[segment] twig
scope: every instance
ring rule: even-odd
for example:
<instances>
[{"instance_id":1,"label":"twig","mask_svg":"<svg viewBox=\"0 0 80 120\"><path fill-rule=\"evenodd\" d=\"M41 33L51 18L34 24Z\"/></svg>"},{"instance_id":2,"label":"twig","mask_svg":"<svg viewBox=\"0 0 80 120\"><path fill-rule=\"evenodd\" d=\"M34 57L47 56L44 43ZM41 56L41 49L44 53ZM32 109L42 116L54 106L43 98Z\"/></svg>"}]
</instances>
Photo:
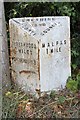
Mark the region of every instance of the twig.
<instances>
[{"instance_id":1,"label":"twig","mask_svg":"<svg viewBox=\"0 0 80 120\"><path fill-rule=\"evenodd\" d=\"M25 93L23 96L19 97L19 100L23 98L23 97L27 95Z\"/></svg>"},{"instance_id":2,"label":"twig","mask_svg":"<svg viewBox=\"0 0 80 120\"><path fill-rule=\"evenodd\" d=\"M46 107L56 103L59 101L55 101L55 102L50 103L44 106L44 107L30 115L28 116L30 117L39 112L46 108ZM69 100L73 100L75 97L71 98L67 98L66 100L68 101Z\"/></svg>"},{"instance_id":3,"label":"twig","mask_svg":"<svg viewBox=\"0 0 80 120\"><path fill-rule=\"evenodd\" d=\"M29 117L33 116L35 114L41 111L48 106L51 106L49 105L54 104L58 102L56 100L55 102L49 103L49 104L44 106L44 107L30 115Z\"/></svg>"}]
</instances>

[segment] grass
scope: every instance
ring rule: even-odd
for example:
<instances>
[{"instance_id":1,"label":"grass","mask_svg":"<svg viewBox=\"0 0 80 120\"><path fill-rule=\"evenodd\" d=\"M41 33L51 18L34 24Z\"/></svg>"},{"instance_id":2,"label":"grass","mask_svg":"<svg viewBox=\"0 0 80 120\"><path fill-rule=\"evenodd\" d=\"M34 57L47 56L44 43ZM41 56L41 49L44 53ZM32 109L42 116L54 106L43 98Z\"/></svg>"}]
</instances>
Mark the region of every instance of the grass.
<instances>
[{"instance_id":1,"label":"grass","mask_svg":"<svg viewBox=\"0 0 80 120\"><path fill-rule=\"evenodd\" d=\"M75 93L70 90L66 89L66 88L63 90L57 92L53 91L51 91L50 95L46 94L46 93L41 97L37 99L32 96L28 94L26 94L19 89L14 89L17 87L15 87L5 93L3 96L2 109L2 118L29 118L27 117L32 118L79 118L80 116L79 112L80 108L80 92L78 91L75 92Z\"/></svg>"}]
</instances>

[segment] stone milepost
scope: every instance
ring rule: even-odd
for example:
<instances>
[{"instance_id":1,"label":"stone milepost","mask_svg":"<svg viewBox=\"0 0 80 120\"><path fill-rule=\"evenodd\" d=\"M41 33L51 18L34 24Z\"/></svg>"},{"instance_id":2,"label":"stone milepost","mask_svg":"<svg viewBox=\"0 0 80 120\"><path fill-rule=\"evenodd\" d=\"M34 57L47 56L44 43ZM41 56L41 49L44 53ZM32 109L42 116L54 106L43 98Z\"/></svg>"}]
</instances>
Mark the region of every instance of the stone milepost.
<instances>
[{"instance_id":1,"label":"stone milepost","mask_svg":"<svg viewBox=\"0 0 80 120\"><path fill-rule=\"evenodd\" d=\"M10 49L11 57L12 77L13 81L18 84L21 88L23 90L26 92L29 91L34 94L37 91L41 91L41 92L53 90L57 90L65 87L67 79L71 74L71 69L70 64L71 60L70 51L70 18L66 16L52 17L48 16L50 17L34 17L16 18L10 19L9 23L10 29Z\"/></svg>"}]
</instances>

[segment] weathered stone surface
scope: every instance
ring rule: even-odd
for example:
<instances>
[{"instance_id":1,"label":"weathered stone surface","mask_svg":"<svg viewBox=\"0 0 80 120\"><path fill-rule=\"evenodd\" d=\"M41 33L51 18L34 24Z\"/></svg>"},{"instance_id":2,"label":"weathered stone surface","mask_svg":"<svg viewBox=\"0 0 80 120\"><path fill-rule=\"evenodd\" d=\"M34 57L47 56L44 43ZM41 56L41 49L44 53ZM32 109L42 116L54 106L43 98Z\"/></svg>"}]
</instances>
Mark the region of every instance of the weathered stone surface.
<instances>
[{"instance_id":1,"label":"weathered stone surface","mask_svg":"<svg viewBox=\"0 0 80 120\"><path fill-rule=\"evenodd\" d=\"M0 17L0 28L2 28L2 19ZM0 37L2 34L2 29L0 29Z\"/></svg>"},{"instance_id":2,"label":"weathered stone surface","mask_svg":"<svg viewBox=\"0 0 80 120\"><path fill-rule=\"evenodd\" d=\"M0 18L2 18L2 6L0 6ZM1 3L1 2L0 1L0 3Z\"/></svg>"},{"instance_id":3,"label":"weathered stone surface","mask_svg":"<svg viewBox=\"0 0 80 120\"><path fill-rule=\"evenodd\" d=\"M17 18L11 19L9 23L10 25L10 46L11 56L12 76L13 80L23 89L26 91L33 91L31 92L39 91L39 89L42 93L44 91L57 90L65 87L67 79L71 74L71 70L70 63L71 59L70 54L70 21L69 17L65 16L66 17L37 17L21 18Z\"/></svg>"},{"instance_id":4,"label":"weathered stone surface","mask_svg":"<svg viewBox=\"0 0 80 120\"><path fill-rule=\"evenodd\" d=\"M0 2L0 86L1 84L0 88L1 88L3 93L6 92L7 89L9 89L10 83L10 79L9 66L9 62L8 47L7 37L6 30L5 18L4 11L4 3L2 2Z\"/></svg>"}]
</instances>

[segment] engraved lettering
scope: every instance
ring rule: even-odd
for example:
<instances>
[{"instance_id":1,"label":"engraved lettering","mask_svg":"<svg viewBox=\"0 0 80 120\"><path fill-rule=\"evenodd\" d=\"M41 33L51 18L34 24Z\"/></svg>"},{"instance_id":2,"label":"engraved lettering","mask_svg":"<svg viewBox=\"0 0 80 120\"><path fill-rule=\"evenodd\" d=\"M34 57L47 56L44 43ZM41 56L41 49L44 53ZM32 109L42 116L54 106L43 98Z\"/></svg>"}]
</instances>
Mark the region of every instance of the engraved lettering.
<instances>
[{"instance_id":1,"label":"engraved lettering","mask_svg":"<svg viewBox=\"0 0 80 120\"><path fill-rule=\"evenodd\" d=\"M30 20L33 21L33 19Z\"/></svg>"},{"instance_id":2,"label":"engraved lettering","mask_svg":"<svg viewBox=\"0 0 80 120\"><path fill-rule=\"evenodd\" d=\"M43 42L42 47L45 47L45 44Z\"/></svg>"},{"instance_id":3,"label":"engraved lettering","mask_svg":"<svg viewBox=\"0 0 80 120\"><path fill-rule=\"evenodd\" d=\"M56 48L56 52L58 52L58 48Z\"/></svg>"},{"instance_id":4,"label":"engraved lettering","mask_svg":"<svg viewBox=\"0 0 80 120\"><path fill-rule=\"evenodd\" d=\"M47 33L47 31L42 31L45 33Z\"/></svg>"},{"instance_id":5,"label":"engraved lettering","mask_svg":"<svg viewBox=\"0 0 80 120\"><path fill-rule=\"evenodd\" d=\"M31 45L31 48L33 48L33 42Z\"/></svg>"},{"instance_id":6,"label":"engraved lettering","mask_svg":"<svg viewBox=\"0 0 80 120\"><path fill-rule=\"evenodd\" d=\"M64 44L66 44L66 40L64 40Z\"/></svg>"},{"instance_id":7,"label":"engraved lettering","mask_svg":"<svg viewBox=\"0 0 80 120\"><path fill-rule=\"evenodd\" d=\"M48 28L45 30L50 31L50 29Z\"/></svg>"},{"instance_id":8,"label":"engraved lettering","mask_svg":"<svg viewBox=\"0 0 80 120\"><path fill-rule=\"evenodd\" d=\"M30 50L31 55L32 55L32 51Z\"/></svg>"},{"instance_id":9,"label":"engraved lettering","mask_svg":"<svg viewBox=\"0 0 80 120\"><path fill-rule=\"evenodd\" d=\"M43 18L40 18L40 21L43 21Z\"/></svg>"},{"instance_id":10,"label":"engraved lettering","mask_svg":"<svg viewBox=\"0 0 80 120\"><path fill-rule=\"evenodd\" d=\"M34 44L34 48L36 49L36 44Z\"/></svg>"},{"instance_id":11,"label":"engraved lettering","mask_svg":"<svg viewBox=\"0 0 80 120\"><path fill-rule=\"evenodd\" d=\"M29 54L29 50L27 50L27 54Z\"/></svg>"},{"instance_id":12,"label":"engraved lettering","mask_svg":"<svg viewBox=\"0 0 80 120\"><path fill-rule=\"evenodd\" d=\"M59 52L61 52L61 47L59 47Z\"/></svg>"},{"instance_id":13,"label":"engraved lettering","mask_svg":"<svg viewBox=\"0 0 80 120\"><path fill-rule=\"evenodd\" d=\"M52 46L54 46L53 42L52 41Z\"/></svg>"},{"instance_id":14,"label":"engraved lettering","mask_svg":"<svg viewBox=\"0 0 80 120\"><path fill-rule=\"evenodd\" d=\"M46 49L46 53L48 54L48 49Z\"/></svg>"},{"instance_id":15,"label":"engraved lettering","mask_svg":"<svg viewBox=\"0 0 80 120\"><path fill-rule=\"evenodd\" d=\"M63 44L61 40L60 43L61 46Z\"/></svg>"},{"instance_id":16,"label":"engraved lettering","mask_svg":"<svg viewBox=\"0 0 80 120\"><path fill-rule=\"evenodd\" d=\"M56 41L56 45L58 45L58 41Z\"/></svg>"},{"instance_id":17,"label":"engraved lettering","mask_svg":"<svg viewBox=\"0 0 80 120\"><path fill-rule=\"evenodd\" d=\"M36 33L32 34L35 35L36 35Z\"/></svg>"},{"instance_id":18,"label":"engraved lettering","mask_svg":"<svg viewBox=\"0 0 80 120\"><path fill-rule=\"evenodd\" d=\"M20 52L18 53L21 53L21 49L17 50Z\"/></svg>"},{"instance_id":19,"label":"engraved lettering","mask_svg":"<svg viewBox=\"0 0 80 120\"><path fill-rule=\"evenodd\" d=\"M51 53L53 53L53 49L51 49Z\"/></svg>"},{"instance_id":20,"label":"engraved lettering","mask_svg":"<svg viewBox=\"0 0 80 120\"><path fill-rule=\"evenodd\" d=\"M50 47L50 43L48 43L48 47Z\"/></svg>"}]
</instances>

